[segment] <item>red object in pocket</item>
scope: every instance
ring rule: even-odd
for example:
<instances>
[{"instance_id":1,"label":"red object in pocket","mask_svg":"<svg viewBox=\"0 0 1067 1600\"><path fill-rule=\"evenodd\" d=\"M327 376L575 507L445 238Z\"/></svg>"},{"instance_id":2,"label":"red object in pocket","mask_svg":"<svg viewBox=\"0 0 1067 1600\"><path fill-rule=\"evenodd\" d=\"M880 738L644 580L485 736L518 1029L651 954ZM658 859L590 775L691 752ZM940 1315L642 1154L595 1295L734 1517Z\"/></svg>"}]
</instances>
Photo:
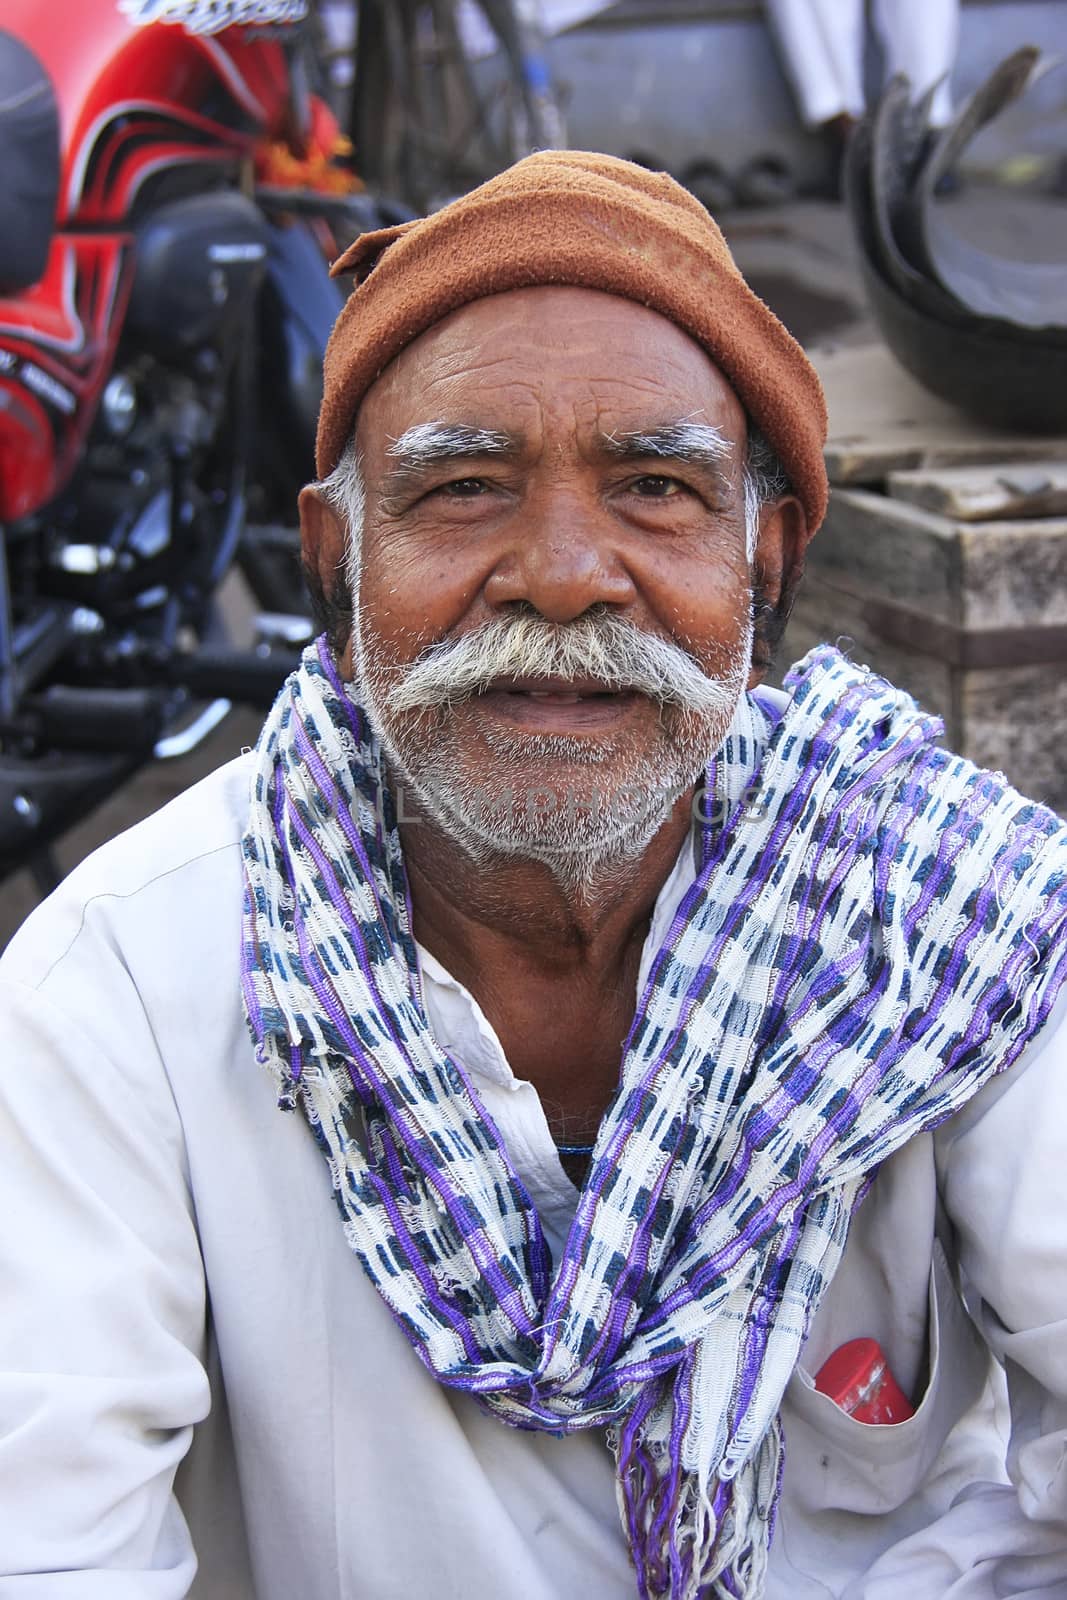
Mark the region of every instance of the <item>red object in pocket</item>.
<instances>
[{"instance_id":1,"label":"red object in pocket","mask_svg":"<svg viewBox=\"0 0 1067 1600\"><path fill-rule=\"evenodd\" d=\"M884 1353L876 1339L858 1338L844 1344L828 1358L815 1378L815 1389L826 1395L856 1421L871 1424L893 1424L905 1421L914 1415L914 1409L891 1373Z\"/></svg>"}]
</instances>

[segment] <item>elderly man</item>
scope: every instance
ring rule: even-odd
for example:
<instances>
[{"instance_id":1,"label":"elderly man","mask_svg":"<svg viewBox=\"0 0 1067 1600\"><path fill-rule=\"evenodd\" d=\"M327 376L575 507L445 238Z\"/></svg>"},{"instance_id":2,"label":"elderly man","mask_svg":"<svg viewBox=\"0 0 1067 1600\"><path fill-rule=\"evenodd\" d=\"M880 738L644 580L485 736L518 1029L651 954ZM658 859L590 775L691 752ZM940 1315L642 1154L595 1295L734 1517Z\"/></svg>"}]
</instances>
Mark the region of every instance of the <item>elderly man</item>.
<instances>
[{"instance_id":1,"label":"elderly man","mask_svg":"<svg viewBox=\"0 0 1067 1600\"><path fill-rule=\"evenodd\" d=\"M257 748L91 859L30 922L5 961L3 1318L0 1322L0 1595L348 1600L898 1596L935 1600L1067 1593L1067 1287L1063 1073L1067 831L1052 815L935 747L936 727L883 681L824 649L793 670L784 693L759 686L826 496L820 388L800 350L740 278L712 221L665 176L577 153L536 155L432 218L360 238L338 265L361 276L330 342L316 484L302 498L306 560L327 628L283 690ZM991 1354L1008 1375L1011 1452L995 1427Z\"/></svg>"}]
</instances>

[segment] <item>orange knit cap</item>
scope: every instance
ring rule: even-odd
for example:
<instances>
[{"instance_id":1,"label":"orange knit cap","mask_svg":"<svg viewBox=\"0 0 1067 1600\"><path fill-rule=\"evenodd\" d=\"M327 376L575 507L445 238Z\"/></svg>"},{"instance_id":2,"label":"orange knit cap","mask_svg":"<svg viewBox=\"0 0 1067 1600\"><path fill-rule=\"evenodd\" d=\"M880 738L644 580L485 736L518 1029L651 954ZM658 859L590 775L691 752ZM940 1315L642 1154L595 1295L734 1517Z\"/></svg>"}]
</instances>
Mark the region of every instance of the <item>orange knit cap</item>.
<instances>
[{"instance_id":1,"label":"orange knit cap","mask_svg":"<svg viewBox=\"0 0 1067 1600\"><path fill-rule=\"evenodd\" d=\"M678 325L705 349L778 455L806 512L809 533L814 532L825 514L828 492L822 449L826 434L826 409L819 378L797 343L743 279L718 228L701 204L671 178L609 156L573 150L533 154L429 217L364 234L333 264L333 273L354 272L359 280L338 317L326 350L324 394L318 428L316 459L320 478L329 474L345 450L362 396L390 361L423 331L464 304L508 290L543 285L567 285L601 290L649 306Z\"/></svg>"}]
</instances>

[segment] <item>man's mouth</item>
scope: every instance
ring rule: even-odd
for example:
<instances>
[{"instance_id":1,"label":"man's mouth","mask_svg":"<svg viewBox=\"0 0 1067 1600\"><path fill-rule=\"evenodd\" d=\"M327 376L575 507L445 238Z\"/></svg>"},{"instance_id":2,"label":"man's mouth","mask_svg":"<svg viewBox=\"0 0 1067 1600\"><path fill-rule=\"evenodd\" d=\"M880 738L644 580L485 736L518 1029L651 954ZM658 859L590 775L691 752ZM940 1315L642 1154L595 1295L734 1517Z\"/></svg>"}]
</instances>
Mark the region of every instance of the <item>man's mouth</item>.
<instances>
[{"instance_id":1,"label":"man's mouth","mask_svg":"<svg viewBox=\"0 0 1067 1600\"><path fill-rule=\"evenodd\" d=\"M594 732L629 716L646 697L631 689L616 689L597 679L574 680L559 678L509 678L496 680L470 702L473 707L533 731L550 732Z\"/></svg>"},{"instance_id":2,"label":"man's mouth","mask_svg":"<svg viewBox=\"0 0 1067 1600\"><path fill-rule=\"evenodd\" d=\"M496 681L485 693L503 694L556 704L576 704L591 700L616 699L633 692L616 689L597 680L571 680L551 678L522 678Z\"/></svg>"}]
</instances>

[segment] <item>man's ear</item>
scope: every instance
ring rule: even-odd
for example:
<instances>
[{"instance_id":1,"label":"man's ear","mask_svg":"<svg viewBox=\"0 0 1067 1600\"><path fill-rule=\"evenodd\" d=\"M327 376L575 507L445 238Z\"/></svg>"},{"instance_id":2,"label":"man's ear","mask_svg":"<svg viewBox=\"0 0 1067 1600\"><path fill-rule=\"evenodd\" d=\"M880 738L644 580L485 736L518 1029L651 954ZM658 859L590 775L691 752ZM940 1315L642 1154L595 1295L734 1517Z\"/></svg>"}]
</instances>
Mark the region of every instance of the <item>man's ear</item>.
<instances>
[{"instance_id":1,"label":"man's ear","mask_svg":"<svg viewBox=\"0 0 1067 1600\"><path fill-rule=\"evenodd\" d=\"M806 515L798 498L790 494L764 503L760 508L758 536L752 566L752 583L757 612L750 688L760 682L771 664L774 652L781 639L803 571L808 532Z\"/></svg>"},{"instance_id":2,"label":"man's ear","mask_svg":"<svg viewBox=\"0 0 1067 1600\"><path fill-rule=\"evenodd\" d=\"M307 486L301 492L298 500L300 520L302 561L310 576L316 578L321 591L329 596L335 588L339 571L343 571L347 545L347 531L341 518L314 486Z\"/></svg>"},{"instance_id":3,"label":"man's ear","mask_svg":"<svg viewBox=\"0 0 1067 1600\"><path fill-rule=\"evenodd\" d=\"M329 644L344 676L351 676L353 601L346 564L348 537L346 527L341 517L312 485L302 489L299 499L302 567L316 627L326 632Z\"/></svg>"}]
</instances>

